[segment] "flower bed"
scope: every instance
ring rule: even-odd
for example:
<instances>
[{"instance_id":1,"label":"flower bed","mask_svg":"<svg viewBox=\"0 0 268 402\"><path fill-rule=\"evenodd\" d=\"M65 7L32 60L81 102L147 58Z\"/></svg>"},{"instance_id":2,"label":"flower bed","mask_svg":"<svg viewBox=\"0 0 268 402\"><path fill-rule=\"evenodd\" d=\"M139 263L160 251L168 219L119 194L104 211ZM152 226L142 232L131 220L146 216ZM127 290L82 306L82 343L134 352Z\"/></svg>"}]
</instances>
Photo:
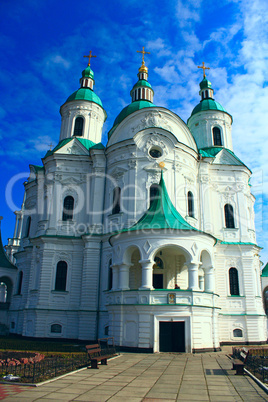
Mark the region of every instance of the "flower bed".
<instances>
[{"instance_id":1,"label":"flower bed","mask_svg":"<svg viewBox=\"0 0 268 402\"><path fill-rule=\"evenodd\" d=\"M28 364L32 364L37 363L41 361L45 358L44 354L27 352L20 352L14 351L10 352L4 351L6 352L0 352L0 367L7 366L18 366Z\"/></svg>"},{"instance_id":2,"label":"flower bed","mask_svg":"<svg viewBox=\"0 0 268 402\"><path fill-rule=\"evenodd\" d=\"M86 367L88 363L88 358L86 353L68 354L67 353L61 354L51 354L45 355L37 353L25 352L0 352L0 378L10 374L17 377L20 377L19 382L32 383L41 382L83 367Z\"/></svg>"}]
</instances>

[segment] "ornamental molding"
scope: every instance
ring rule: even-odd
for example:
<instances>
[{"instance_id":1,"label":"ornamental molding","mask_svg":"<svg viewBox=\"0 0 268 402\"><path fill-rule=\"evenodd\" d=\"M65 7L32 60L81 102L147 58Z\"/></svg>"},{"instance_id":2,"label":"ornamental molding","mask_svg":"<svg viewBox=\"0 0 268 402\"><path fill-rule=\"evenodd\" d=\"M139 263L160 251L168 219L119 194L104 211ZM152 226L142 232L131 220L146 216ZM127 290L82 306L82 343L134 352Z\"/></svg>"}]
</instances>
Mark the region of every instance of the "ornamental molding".
<instances>
[{"instance_id":1,"label":"ornamental molding","mask_svg":"<svg viewBox=\"0 0 268 402\"><path fill-rule=\"evenodd\" d=\"M69 185L67 186L72 185L76 185L81 183L82 182L78 179L73 177L68 176L66 177L62 180L61 179L61 184L64 186Z\"/></svg>"},{"instance_id":2,"label":"ornamental molding","mask_svg":"<svg viewBox=\"0 0 268 402\"><path fill-rule=\"evenodd\" d=\"M129 160L128 165L129 169L135 169L137 166L137 161L135 160Z\"/></svg>"},{"instance_id":3,"label":"ornamental molding","mask_svg":"<svg viewBox=\"0 0 268 402\"><path fill-rule=\"evenodd\" d=\"M30 197L26 200L25 205L25 209L28 210L26 209L31 209L36 205L36 201L35 197Z\"/></svg>"},{"instance_id":4,"label":"ornamental molding","mask_svg":"<svg viewBox=\"0 0 268 402\"><path fill-rule=\"evenodd\" d=\"M226 261L225 265L228 270L232 267L239 269L241 268L241 265L240 258L236 258L232 257L234 258L228 258Z\"/></svg>"},{"instance_id":5,"label":"ornamental molding","mask_svg":"<svg viewBox=\"0 0 268 402\"><path fill-rule=\"evenodd\" d=\"M161 173L159 172L148 172L147 180L146 185L147 190L152 184L159 183L161 175Z\"/></svg>"},{"instance_id":6,"label":"ornamental molding","mask_svg":"<svg viewBox=\"0 0 268 402\"><path fill-rule=\"evenodd\" d=\"M132 132L137 132L143 129L151 127L158 127L163 128L169 131L172 131L167 119L163 117L161 113L158 111L152 111L148 113L146 113L144 118L140 120L140 123L136 126L131 128Z\"/></svg>"},{"instance_id":7,"label":"ornamental molding","mask_svg":"<svg viewBox=\"0 0 268 402\"><path fill-rule=\"evenodd\" d=\"M150 133L148 138L143 149L144 153L148 153L150 148L153 146L160 147L163 152L162 158L168 154L168 149L165 143L158 134L158 133L154 131L153 133ZM159 159L161 159L160 157Z\"/></svg>"},{"instance_id":8,"label":"ornamental molding","mask_svg":"<svg viewBox=\"0 0 268 402\"><path fill-rule=\"evenodd\" d=\"M67 264L68 266L71 262L71 255L70 253L62 252L61 252L57 255L55 255L54 260L56 261L56 265L59 261L65 261Z\"/></svg>"},{"instance_id":9,"label":"ornamental molding","mask_svg":"<svg viewBox=\"0 0 268 402\"><path fill-rule=\"evenodd\" d=\"M182 170L182 166L181 163L177 162L174 162L172 166L173 170L178 172Z\"/></svg>"},{"instance_id":10,"label":"ornamental molding","mask_svg":"<svg viewBox=\"0 0 268 402\"><path fill-rule=\"evenodd\" d=\"M121 167L117 167L109 174L118 182L120 179L121 181L124 175L126 171L127 173L127 170Z\"/></svg>"}]
</instances>

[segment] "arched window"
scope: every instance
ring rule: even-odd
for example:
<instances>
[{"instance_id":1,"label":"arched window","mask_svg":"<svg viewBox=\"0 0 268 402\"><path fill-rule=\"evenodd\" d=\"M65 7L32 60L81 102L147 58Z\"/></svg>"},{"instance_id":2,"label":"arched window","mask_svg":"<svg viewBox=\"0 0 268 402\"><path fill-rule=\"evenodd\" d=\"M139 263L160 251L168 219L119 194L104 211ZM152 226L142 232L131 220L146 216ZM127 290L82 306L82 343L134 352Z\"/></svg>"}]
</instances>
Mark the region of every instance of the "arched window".
<instances>
[{"instance_id":1,"label":"arched window","mask_svg":"<svg viewBox=\"0 0 268 402\"><path fill-rule=\"evenodd\" d=\"M159 184L154 183L154 184L151 185L150 190L150 206L151 206L154 200L158 198L159 198L160 194L160 189Z\"/></svg>"},{"instance_id":2,"label":"arched window","mask_svg":"<svg viewBox=\"0 0 268 402\"><path fill-rule=\"evenodd\" d=\"M65 221L72 220L73 218L74 200L75 199L71 196L66 196L68 197L65 197L63 205L63 211L62 220Z\"/></svg>"},{"instance_id":3,"label":"arched window","mask_svg":"<svg viewBox=\"0 0 268 402\"><path fill-rule=\"evenodd\" d=\"M205 97L208 98L208 90L206 90L205 93Z\"/></svg>"},{"instance_id":4,"label":"arched window","mask_svg":"<svg viewBox=\"0 0 268 402\"><path fill-rule=\"evenodd\" d=\"M52 324L51 327L51 333L62 333L62 326L59 324Z\"/></svg>"},{"instance_id":5,"label":"arched window","mask_svg":"<svg viewBox=\"0 0 268 402\"><path fill-rule=\"evenodd\" d=\"M263 294L264 304L265 314L268 315L268 288L265 288Z\"/></svg>"},{"instance_id":6,"label":"arched window","mask_svg":"<svg viewBox=\"0 0 268 402\"><path fill-rule=\"evenodd\" d=\"M120 187L115 187L113 191L113 203L112 214L116 214L120 213L121 208L120 205L121 191Z\"/></svg>"},{"instance_id":7,"label":"arched window","mask_svg":"<svg viewBox=\"0 0 268 402\"><path fill-rule=\"evenodd\" d=\"M57 265L56 275L55 288L56 291L64 291L66 290L67 272L67 263L64 261L59 261Z\"/></svg>"},{"instance_id":8,"label":"arched window","mask_svg":"<svg viewBox=\"0 0 268 402\"><path fill-rule=\"evenodd\" d=\"M0 303L6 303L7 301L7 286L4 282L0 282Z\"/></svg>"},{"instance_id":9,"label":"arched window","mask_svg":"<svg viewBox=\"0 0 268 402\"><path fill-rule=\"evenodd\" d=\"M221 130L217 127L214 127L212 131L213 133L213 144L216 146L222 146L221 134Z\"/></svg>"},{"instance_id":10,"label":"arched window","mask_svg":"<svg viewBox=\"0 0 268 402\"><path fill-rule=\"evenodd\" d=\"M189 191L187 195L188 207L188 216L190 217L194 217L194 199L193 195L191 191Z\"/></svg>"},{"instance_id":11,"label":"arched window","mask_svg":"<svg viewBox=\"0 0 268 402\"><path fill-rule=\"evenodd\" d=\"M113 285L113 274L112 265L112 261L111 258L109 262L108 275L108 290L111 290Z\"/></svg>"},{"instance_id":12,"label":"arched window","mask_svg":"<svg viewBox=\"0 0 268 402\"><path fill-rule=\"evenodd\" d=\"M234 214L232 205L228 204L227 203L224 207L225 219L225 227L228 228L235 228L234 218Z\"/></svg>"},{"instance_id":13,"label":"arched window","mask_svg":"<svg viewBox=\"0 0 268 402\"><path fill-rule=\"evenodd\" d=\"M77 117L75 121L74 131L73 135L76 136L81 136L83 135L83 131L84 119L81 117Z\"/></svg>"},{"instance_id":14,"label":"arched window","mask_svg":"<svg viewBox=\"0 0 268 402\"><path fill-rule=\"evenodd\" d=\"M27 219L25 232L25 236L26 238L29 237L31 224L31 219L30 215Z\"/></svg>"},{"instance_id":15,"label":"arched window","mask_svg":"<svg viewBox=\"0 0 268 402\"><path fill-rule=\"evenodd\" d=\"M164 265L163 261L160 257L156 256L154 259L154 263L155 263L153 266L154 269L164 269Z\"/></svg>"},{"instance_id":16,"label":"arched window","mask_svg":"<svg viewBox=\"0 0 268 402\"><path fill-rule=\"evenodd\" d=\"M20 271L18 277L18 284L17 291L17 295L21 295L22 286L23 276L23 271Z\"/></svg>"},{"instance_id":17,"label":"arched window","mask_svg":"<svg viewBox=\"0 0 268 402\"><path fill-rule=\"evenodd\" d=\"M238 276L238 272L236 268L233 267L229 269L229 279L230 291L230 295L239 295L239 285Z\"/></svg>"},{"instance_id":18,"label":"arched window","mask_svg":"<svg viewBox=\"0 0 268 402\"><path fill-rule=\"evenodd\" d=\"M238 329L234 329L233 332L233 336L236 337L243 337L243 333L242 330L237 328Z\"/></svg>"}]
</instances>

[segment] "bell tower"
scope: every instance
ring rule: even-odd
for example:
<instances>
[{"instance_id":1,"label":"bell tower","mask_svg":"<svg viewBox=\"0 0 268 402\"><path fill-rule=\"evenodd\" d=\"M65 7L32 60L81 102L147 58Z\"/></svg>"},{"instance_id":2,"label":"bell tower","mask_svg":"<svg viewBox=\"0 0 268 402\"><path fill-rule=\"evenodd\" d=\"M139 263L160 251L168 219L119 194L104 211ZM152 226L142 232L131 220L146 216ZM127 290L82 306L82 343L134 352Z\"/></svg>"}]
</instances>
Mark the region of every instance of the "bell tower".
<instances>
[{"instance_id":1,"label":"bell tower","mask_svg":"<svg viewBox=\"0 0 268 402\"><path fill-rule=\"evenodd\" d=\"M199 85L200 89L199 94L201 97L200 103L194 108L189 119L188 119L187 123L194 137L198 147L198 149L210 147L224 147L233 151L232 141L231 126L233 121L232 117L224 108L224 107L213 98L214 92L210 81L206 77L206 70L211 69L205 66L204 61L201 66L197 67L203 69L203 78Z\"/></svg>"},{"instance_id":2,"label":"bell tower","mask_svg":"<svg viewBox=\"0 0 268 402\"><path fill-rule=\"evenodd\" d=\"M71 95L68 98L65 103L61 106L60 111L62 118L60 137L60 141L66 138L74 137L78 137L90 140L93 142L97 143L101 142L103 125L107 117L107 115L103 107L100 99L96 94L93 89L95 83L94 78L94 73L90 66L91 58L95 57L90 50L90 54L86 56L89 60L88 65L82 72L82 76L80 79L80 88Z\"/></svg>"}]
</instances>

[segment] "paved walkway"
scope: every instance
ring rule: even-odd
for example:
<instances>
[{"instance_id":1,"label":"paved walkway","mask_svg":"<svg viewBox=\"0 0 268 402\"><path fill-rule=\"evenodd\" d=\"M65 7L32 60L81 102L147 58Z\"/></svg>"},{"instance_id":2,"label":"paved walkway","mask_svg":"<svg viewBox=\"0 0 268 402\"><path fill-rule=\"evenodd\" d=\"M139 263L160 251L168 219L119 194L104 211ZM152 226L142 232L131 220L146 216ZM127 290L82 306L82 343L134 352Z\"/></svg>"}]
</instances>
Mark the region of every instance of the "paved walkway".
<instances>
[{"instance_id":1,"label":"paved walkway","mask_svg":"<svg viewBox=\"0 0 268 402\"><path fill-rule=\"evenodd\" d=\"M40 401L89 401L93 402L106 401L121 401L134 402L143 401L148 402L167 401L219 401L223 402L232 401L268 401L268 395L258 387L252 379L246 376L236 376L232 370L230 360L222 353L200 354L202 355L182 354L123 354L116 358L109 361L107 366L101 366L99 370L84 369L54 381L35 388L27 388L22 392L6 397L5 401L23 402Z\"/></svg>"}]
</instances>

